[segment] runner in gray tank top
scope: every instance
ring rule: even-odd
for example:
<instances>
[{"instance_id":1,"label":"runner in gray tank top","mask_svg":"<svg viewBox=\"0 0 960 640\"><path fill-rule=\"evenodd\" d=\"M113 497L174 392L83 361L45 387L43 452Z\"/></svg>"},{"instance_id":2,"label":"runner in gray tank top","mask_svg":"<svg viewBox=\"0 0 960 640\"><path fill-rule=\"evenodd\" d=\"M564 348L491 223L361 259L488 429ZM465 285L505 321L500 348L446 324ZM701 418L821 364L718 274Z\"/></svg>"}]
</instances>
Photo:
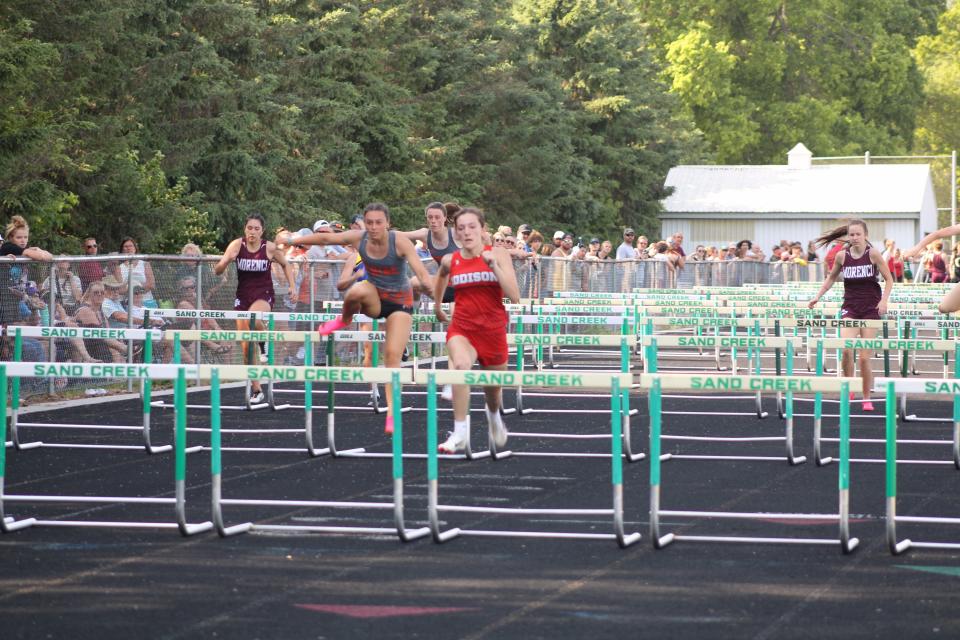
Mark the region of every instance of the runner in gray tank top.
<instances>
[{"instance_id":1,"label":"runner in gray tank top","mask_svg":"<svg viewBox=\"0 0 960 640\"><path fill-rule=\"evenodd\" d=\"M960 235L960 224L940 229L929 234L913 247L903 252L902 256L905 261L920 255L927 246L936 241ZM952 313L960 311L960 283L953 287L945 294L938 307L939 312L945 314Z\"/></svg>"},{"instance_id":2,"label":"runner in gray tank top","mask_svg":"<svg viewBox=\"0 0 960 640\"><path fill-rule=\"evenodd\" d=\"M456 252L460 248L455 239L451 224L452 216L460 210L459 206L451 203L446 205L439 202L432 202L425 208L426 227L413 231L403 232L403 235L413 242L419 241L423 243L438 266L445 255ZM418 278L414 277L410 280L415 293L423 294L433 297L433 290L421 286ZM441 302L449 303L453 301L453 287L447 287Z\"/></svg>"},{"instance_id":3,"label":"runner in gray tank top","mask_svg":"<svg viewBox=\"0 0 960 640\"><path fill-rule=\"evenodd\" d=\"M384 357L386 368L397 368L401 366L402 353L409 340L412 323L412 289L405 275L404 262L408 264L421 282L432 287L432 279L421 262L411 241L402 235L389 229L389 209L384 203L373 203L366 206L363 212L365 231L353 230L337 233L317 233L303 237L296 237L287 232L277 235L277 242L282 244L315 245L337 244L356 246L362 258L368 279L352 286L345 297L341 317L326 323L319 328L320 335L327 335L351 324L355 314L361 313L370 317L386 319ZM395 409L390 385L386 385L388 410L386 419L385 432L392 435Z\"/></svg>"},{"instance_id":4,"label":"runner in gray tank top","mask_svg":"<svg viewBox=\"0 0 960 640\"><path fill-rule=\"evenodd\" d=\"M879 319L886 314L888 301L893 287L893 279L886 261L877 249L871 246L867 239L867 224L861 220L852 220L847 224L827 232L816 240L817 246L823 247L843 237L847 238L848 248L838 253L829 274L815 297L807 305L812 309L832 286L842 271L844 274L844 289L843 318L848 319ZM870 360L871 350L861 349L859 353L859 367L862 380L863 399L862 406L864 411L874 411L870 396L873 378ZM840 336L846 338L875 338L878 330L872 327L841 327ZM842 365L844 376L850 377L854 375L853 350L845 349L842 356ZM876 279L877 273L884 279L884 288L881 296Z\"/></svg>"}]
</instances>

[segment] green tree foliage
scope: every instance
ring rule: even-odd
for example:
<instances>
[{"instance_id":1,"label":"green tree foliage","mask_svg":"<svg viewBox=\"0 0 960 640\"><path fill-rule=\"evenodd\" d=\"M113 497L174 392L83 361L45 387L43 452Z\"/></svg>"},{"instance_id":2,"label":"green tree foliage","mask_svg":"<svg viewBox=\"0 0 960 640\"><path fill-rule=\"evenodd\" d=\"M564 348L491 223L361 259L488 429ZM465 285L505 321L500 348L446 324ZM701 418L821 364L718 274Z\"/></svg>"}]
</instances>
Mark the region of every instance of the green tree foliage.
<instances>
[{"instance_id":1,"label":"green tree foliage","mask_svg":"<svg viewBox=\"0 0 960 640\"><path fill-rule=\"evenodd\" d=\"M956 3L940 17L938 34L919 38L914 55L925 79L925 100L919 115L916 139L916 148L925 152L947 153L960 148L960 4Z\"/></svg>"},{"instance_id":2,"label":"green tree foliage","mask_svg":"<svg viewBox=\"0 0 960 640\"><path fill-rule=\"evenodd\" d=\"M709 3L696 0L640 0L666 68L666 77L720 162L745 163L781 163L786 150L800 140L821 156L864 152L900 154L911 149L917 112L922 98L922 79L909 53L915 38L932 30L939 3L930 0L806 0L802 2L783 0L717 0Z\"/></svg>"},{"instance_id":3,"label":"green tree foliage","mask_svg":"<svg viewBox=\"0 0 960 640\"><path fill-rule=\"evenodd\" d=\"M212 247L237 236L247 212L263 212L269 226L306 227L318 218L345 220L369 200L389 202L398 226L420 226L425 202L453 200L486 208L495 223L531 222L548 233L557 228L606 235L627 224L654 235L666 169L680 162L782 162L784 151L801 139L819 154L906 151L913 142L924 77L931 88L918 138L949 146L954 74L953 22L943 18L938 36L931 35L943 6L932 0L714 0L86 0L79 2L8 0L0 4L0 213L26 215L38 242L56 251L79 249L79 238L93 233L109 251L129 234L148 252L176 250L187 239ZM909 54L915 41L923 76Z\"/></svg>"}]
</instances>

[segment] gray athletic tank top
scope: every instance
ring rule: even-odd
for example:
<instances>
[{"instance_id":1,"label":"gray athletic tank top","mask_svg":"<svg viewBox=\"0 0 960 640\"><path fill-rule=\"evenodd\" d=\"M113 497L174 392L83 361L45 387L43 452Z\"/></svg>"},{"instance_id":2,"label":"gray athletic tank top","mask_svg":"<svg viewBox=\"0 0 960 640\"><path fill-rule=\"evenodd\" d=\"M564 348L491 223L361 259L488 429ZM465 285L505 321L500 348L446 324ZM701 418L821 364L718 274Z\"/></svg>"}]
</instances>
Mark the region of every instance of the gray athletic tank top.
<instances>
[{"instance_id":1,"label":"gray athletic tank top","mask_svg":"<svg viewBox=\"0 0 960 640\"><path fill-rule=\"evenodd\" d=\"M388 250L386 255L381 259L371 258L367 252L368 235L365 231L357 248L364 265L368 279L377 289L381 298L390 300L406 306L411 306L413 301L412 288L406 273L406 260L399 256L396 249L396 232L392 230L388 232Z\"/></svg>"}]
</instances>

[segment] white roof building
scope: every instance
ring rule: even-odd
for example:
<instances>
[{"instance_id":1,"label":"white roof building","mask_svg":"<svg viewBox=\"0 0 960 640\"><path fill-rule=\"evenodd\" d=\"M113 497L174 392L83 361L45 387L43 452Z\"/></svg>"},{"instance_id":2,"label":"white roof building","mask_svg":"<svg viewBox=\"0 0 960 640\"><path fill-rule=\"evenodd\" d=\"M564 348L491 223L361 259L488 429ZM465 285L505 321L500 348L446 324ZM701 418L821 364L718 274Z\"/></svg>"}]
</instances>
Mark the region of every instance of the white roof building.
<instances>
[{"instance_id":1,"label":"white roof building","mask_svg":"<svg viewBox=\"0 0 960 640\"><path fill-rule=\"evenodd\" d=\"M812 154L800 143L788 153L789 165L753 165L677 166L669 171L665 184L675 190L663 201L662 234L665 238L679 231L685 233L684 247L689 253L696 244L724 246L747 238L758 244L768 256L772 247L783 239L805 243L837 225L844 218L861 218L867 223L869 239L881 249L885 238L893 239L900 248L912 246L925 234L937 228L937 210L929 164L858 164L811 165Z\"/></svg>"}]
</instances>

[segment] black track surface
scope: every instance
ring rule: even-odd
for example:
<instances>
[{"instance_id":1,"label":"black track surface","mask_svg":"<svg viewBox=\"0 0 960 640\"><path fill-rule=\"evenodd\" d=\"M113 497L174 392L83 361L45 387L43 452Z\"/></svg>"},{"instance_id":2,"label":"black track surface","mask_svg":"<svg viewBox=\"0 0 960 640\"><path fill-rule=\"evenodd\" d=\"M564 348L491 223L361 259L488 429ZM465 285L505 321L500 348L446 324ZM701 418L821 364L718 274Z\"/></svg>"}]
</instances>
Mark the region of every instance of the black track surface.
<instances>
[{"instance_id":1,"label":"black track surface","mask_svg":"<svg viewBox=\"0 0 960 640\"><path fill-rule=\"evenodd\" d=\"M884 539L884 467L864 462L852 465L852 530L862 543L851 556L832 546L679 543L654 551L648 532L649 462L624 464L627 530L644 534L641 543L622 551L613 541L463 537L438 546L428 538L405 544L390 536L258 532L221 540L214 532L183 539L176 531L39 527L0 536L0 638L532 638L575 639L592 637L743 638L960 637L960 552L923 549L892 557ZM674 460L663 464L662 509L830 514L837 511L837 467L769 461ZM607 508L611 502L609 458L517 457L499 460L441 462L441 503L498 506ZM301 453L223 452L224 497L384 502L393 498L390 459L313 459ZM173 496L173 456L133 452L47 448L8 452L7 494ZM960 516L960 473L950 465L902 465L900 470L899 514ZM747 520L663 519L663 533L836 538L836 525L779 518ZM391 526L390 511L231 506L224 509L227 523ZM664 434L777 435L784 429L772 398L766 398L767 418L665 415ZM6 504L6 513L21 517L173 521L172 506ZM447 525L473 528L610 533L609 520L581 516L515 517L445 513ZM539 412L506 418L510 430L601 434L609 431L607 415ZM140 420L140 403L126 401L31 414L28 421L136 425ZM389 452L381 417L366 411L337 412L339 446ZM191 521L209 520L209 453L188 455L188 509ZM406 517L409 527L426 524L426 463L421 459L405 460ZM287 428L304 423L301 408L281 411L224 412L224 428ZM782 455L782 444L728 444L664 441L664 452ZM26 427L23 440L138 443L137 433L79 433ZM605 451L609 440L561 442L513 437L513 451ZM570 397L526 398L527 406L547 410L608 409L607 399ZM753 401L666 400L666 411L752 411ZM960 541L960 525L901 525L902 538ZM293 435L224 435L224 445L297 446L302 441ZM425 451L424 411L404 414L404 450ZM901 436L950 439L950 423L902 424ZM633 443L647 450L646 397L634 394ZM950 460L949 445L901 447L901 457ZM883 438L883 420L866 418L854 408L854 436ZM155 443L171 442L173 411L154 409ZM811 419L796 418L797 453L811 456ZM948 417L950 404L911 401L911 412ZM854 444L853 457L884 457L881 445ZM483 413L473 413L475 447L485 444ZM324 398L318 395L315 418L319 443L323 441ZM207 411L191 410L189 427L209 426ZM346 395L337 404L364 405L365 397ZM206 444L206 433L190 432L190 444ZM836 436L835 419L826 419L826 436ZM239 402L239 390L225 392L224 402ZM441 414L441 429L450 428L450 413ZM423 396L409 396L409 404L423 406ZM190 402L204 402L205 394L196 392Z\"/></svg>"}]
</instances>

